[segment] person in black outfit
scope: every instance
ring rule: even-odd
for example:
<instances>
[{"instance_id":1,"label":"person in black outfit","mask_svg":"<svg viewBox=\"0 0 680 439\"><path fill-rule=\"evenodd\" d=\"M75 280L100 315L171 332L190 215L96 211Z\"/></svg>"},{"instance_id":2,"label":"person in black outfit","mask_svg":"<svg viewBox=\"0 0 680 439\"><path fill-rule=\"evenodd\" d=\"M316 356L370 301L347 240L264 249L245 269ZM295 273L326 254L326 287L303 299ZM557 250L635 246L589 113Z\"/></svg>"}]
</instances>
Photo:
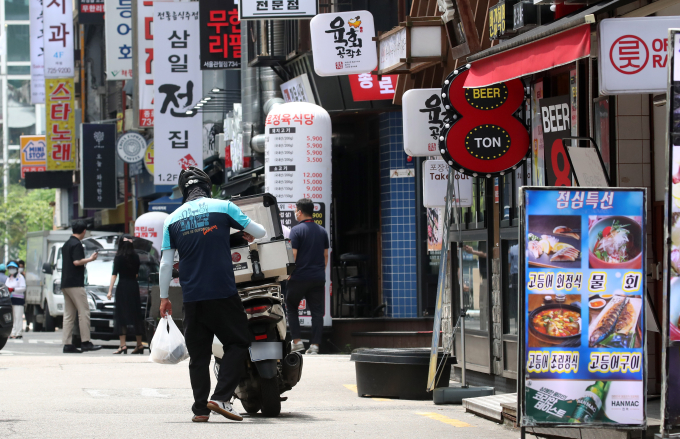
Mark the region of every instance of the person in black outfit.
<instances>
[{"instance_id":1,"label":"person in black outfit","mask_svg":"<svg viewBox=\"0 0 680 439\"><path fill-rule=\"evenodd\" d=\"M90 340L90 311L87 298L88 294L85 289L85 265L97 259L98 254L96 252L86 259L82 242L86 232L86 223L81 220L75 220L72 224L73 235L64 243L61 250L62 258L61 289L64 299L63 332L62 339L64 346L63 353L79 353L98 350L103 347L97 345L93 345ZM81 349L76 348L72 343L72 334L77 314L79 322L80 335L82 342Z\"/></svg>"},{"instance_id":2,"label":"person in black outfit","mask_svg":"<svg viewBox=\"0 0 680 439\"><path fill-rule=\"evenodd\" d=\"M114 333L120 336L120 348L113 354L127 354L126 337L128 333L135 333L137 344L131 354L142 354L144 350L142 339L143 323L140 315L141 303L137 278L139 273L140 260L134 249L132 237L123 236L119 243L119 247L114 260L112 277L107 298L111 300L116 277L120 276L117 288L114 312Z\"/></svg>"},{"instance_id":3,"label":"person in black outfit","mask_svg":"<svg viewBox=\"0 0 680 439\"><path fill-rule=\"evenodd\" d=\"M300 223L291 229L290 236L296 267L288 282L286 299L289 323L293 340L291 348L292 352L304 350L304 345L300 337L300 329L298 307L301 300L305 298L312 317L312 334L310 347L305 353L310 354L318 354L323 330L323 319L325 308L325 291L326 269L328 262L329 239L325 229L313 221L314 205L310 199L302 198L296 204L295 218Z\"/></svg>"}]
</instances>

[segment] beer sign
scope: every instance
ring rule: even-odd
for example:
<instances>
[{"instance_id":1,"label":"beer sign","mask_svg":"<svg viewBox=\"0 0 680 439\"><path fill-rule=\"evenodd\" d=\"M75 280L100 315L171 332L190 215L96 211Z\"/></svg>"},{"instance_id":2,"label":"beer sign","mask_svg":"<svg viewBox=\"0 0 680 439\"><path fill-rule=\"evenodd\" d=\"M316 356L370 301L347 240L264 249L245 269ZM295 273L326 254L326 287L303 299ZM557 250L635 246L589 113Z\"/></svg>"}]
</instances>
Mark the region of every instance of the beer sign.
<instances>
[{"instance_id":1,"label":"beer sign","mask_svg":"<svg viewBox=\"0 0 680 439\"><path fill-rule=\"evenodd\" d=\"M441 90L444 107L452 122L445 123L439 137L439 149L444 160L457 171L474 177L481 176L489 177L501 175L515 168L528 155L530 142L527 128L513 115L525 99L523 83L518 79L479 88L462 88L469 71L467 67L455 71L447 77Z\"/></svg>"}]
</instances>

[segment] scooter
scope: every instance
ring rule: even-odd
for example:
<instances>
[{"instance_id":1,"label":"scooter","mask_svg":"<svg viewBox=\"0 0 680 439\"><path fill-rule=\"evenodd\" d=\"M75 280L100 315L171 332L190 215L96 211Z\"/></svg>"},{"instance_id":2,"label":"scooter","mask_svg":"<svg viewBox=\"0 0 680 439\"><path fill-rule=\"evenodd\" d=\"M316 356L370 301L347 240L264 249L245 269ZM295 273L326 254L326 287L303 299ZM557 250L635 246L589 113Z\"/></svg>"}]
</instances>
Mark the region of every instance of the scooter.
<instances>
[{"instance_id":1,"label":"scooter","mask_svg":"<svg viewBox=\"0 0 680 439\"><path fill-rule=\"evenodd\" d=\"M234 393L240 400L247 413L254 414L261 410L263 415L269 417L279 416L281 409L281 402L287 400L281 394L293 388L300 381L304 359L299 352L290 352L290 344L286 339L286 322L280 285L275 283L238 290L248 318L248 325L256 341L251 343L245 374L241 379ZM214 373L217 378L223 353L221 343L216 339L213 346L215 361Z\"/></svg>"},{"instance_id":2,"label":"scooter","mask_svg":"<svg viewBox=\"0 0 680 439\"><path fill-rule=\"evenodd\" d=\"M232 247L232 259L236 285L247 315L249 328L253 335L246 366L246 372L239 382L235 394L250 415L261 411L264 416L273 417L280 415L282 401L287 400L281 394L293 388L301 378L303 359L299 352L290 352L290 341L286 338L287 326L281 282L289 276L294 268L294 260L290 242L283 237L278 206L274 197L269 194L232 198L232 202L239 206L243 212L263 225L268 234L260 240L244 245ZM215 363L214 372L217 377L223 353L222 343L215 337L213 344Z\"/></svg>"}]
</instances>

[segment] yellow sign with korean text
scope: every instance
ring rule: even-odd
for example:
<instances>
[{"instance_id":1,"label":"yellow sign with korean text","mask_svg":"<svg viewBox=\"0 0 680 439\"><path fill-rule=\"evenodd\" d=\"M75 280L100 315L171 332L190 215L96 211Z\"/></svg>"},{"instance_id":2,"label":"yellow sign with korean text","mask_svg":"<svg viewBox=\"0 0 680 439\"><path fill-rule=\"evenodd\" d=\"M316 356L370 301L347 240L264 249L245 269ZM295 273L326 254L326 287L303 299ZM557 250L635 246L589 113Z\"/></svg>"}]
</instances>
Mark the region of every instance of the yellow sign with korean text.
<instances>
[{"instance_id":1,"label":"yellow sign with korean text","mask_svg":"<svg viewBox=\"0 0 680 439\"><path fill-rule=\"evenodd\" d=\"M63 78L53 79L45 78L46 91L45 95L46 115L46 154L48 171L55 171L76 170L75 108L74 103L75 91L73 78Z\"/></svg>"},{"instance_id":2,"label":"yellow sign with korean text","mask_svg":"<svg viewBox=\"0 0 680 439\"><path fill-rule=\"evenodd\" d=\"M25 172L41 172L46 170L46 152L45 135L40 135L38 136L20 136L21 168L21 178L25 178Z\"/></svg>"}]
</instances>

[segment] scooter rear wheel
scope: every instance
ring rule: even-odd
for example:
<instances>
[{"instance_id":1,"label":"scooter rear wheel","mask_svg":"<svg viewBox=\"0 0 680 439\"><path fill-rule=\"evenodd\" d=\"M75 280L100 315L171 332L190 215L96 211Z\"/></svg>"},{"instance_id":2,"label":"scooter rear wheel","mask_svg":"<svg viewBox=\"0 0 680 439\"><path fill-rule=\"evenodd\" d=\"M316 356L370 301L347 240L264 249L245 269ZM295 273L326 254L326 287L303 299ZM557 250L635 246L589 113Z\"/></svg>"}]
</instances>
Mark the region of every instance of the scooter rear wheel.
<instances>
[{"instance_id":1,"label":"scooter rear wheel","mask_svg":"<svg viewBox=\"0 0 680 439\"><path fill-rule=\"evenodd\" d=\"M259 410L260 412L260 406L258 402L250 402L241 400L242 405L245 410L248 414L256 414Z\"/></svg>"},{"instance_id":2,"label":"scooter rear wheel","mask_svg":"<svg viewBox=\"0 0 680 439\"><path fill-rule=\"evenodd\" d=\"M265 379L261 377L259 378L261 406L262 414L267 417L275 417L279 415L281 410L281 403L279 389L278 387L277 376L270 379Z\"/></svg>"}]
</instances>

